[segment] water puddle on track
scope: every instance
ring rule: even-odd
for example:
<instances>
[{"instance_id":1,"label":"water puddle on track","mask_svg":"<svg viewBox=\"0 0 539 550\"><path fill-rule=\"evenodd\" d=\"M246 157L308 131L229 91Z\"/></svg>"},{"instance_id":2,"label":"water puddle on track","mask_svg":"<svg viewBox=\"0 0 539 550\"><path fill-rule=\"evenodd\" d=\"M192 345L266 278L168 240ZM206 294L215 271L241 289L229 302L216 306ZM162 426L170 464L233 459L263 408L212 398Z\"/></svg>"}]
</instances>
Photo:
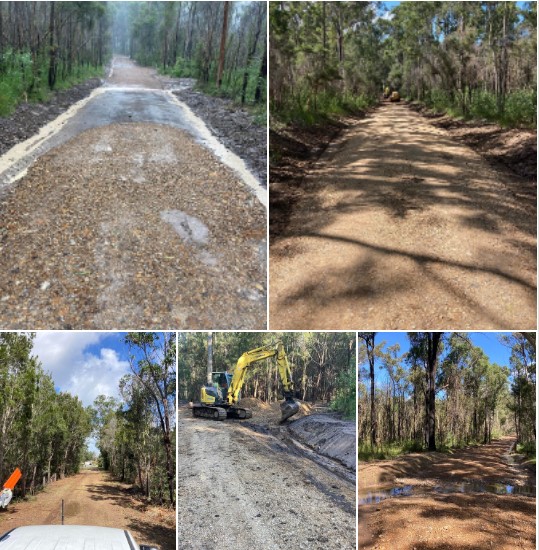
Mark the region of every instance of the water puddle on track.
<instances>
[{"instance_id":1,"label":"water puddle on track","mask_svg":"<svg viewBox=\"0 0 539 550\"><path fill-rule=\"evenodd\" d=\"M535 497L536 493L536 487L532 486L520 486L505 484L487 484L476 481L456 483L448 483L431 487L416 485L405 485L383 489L378 489L368 492L360 493L358 501L359 506L379 503L385 499L412 496L426 496L433 493L438 494L465 493L487 493L499 495L520 495L524 496Z\"/></svg>"}]
</instances>

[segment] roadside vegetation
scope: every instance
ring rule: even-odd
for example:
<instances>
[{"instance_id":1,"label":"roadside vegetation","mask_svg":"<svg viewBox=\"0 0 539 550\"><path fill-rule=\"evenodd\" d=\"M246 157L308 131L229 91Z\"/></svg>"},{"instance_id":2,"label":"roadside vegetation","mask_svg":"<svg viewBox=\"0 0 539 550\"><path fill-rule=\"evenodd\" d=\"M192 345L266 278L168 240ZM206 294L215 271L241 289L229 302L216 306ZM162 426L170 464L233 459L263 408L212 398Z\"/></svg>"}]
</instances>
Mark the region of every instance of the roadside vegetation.
<instances>
[{"instance_id":1,"label":"roadside vegetation","mask_svg":"<svg viewBox=\"0 0 539 550\"><path fill-rule=\"evenodd\" d=\"M536 63L536 2L411 2L402 2L383 14L376 2L270 2L270 105L272 124L287 123L315 124L328 118L358 111L378 102L384 89L398 90L402 97L422 103L428 107L454 116L492 121L507 126L536 127L537 76Z\"/></svg>"},{"instance_id":2,"label":"roadside vegetation","mask_svg":"<svg viewBox=\"0 0 539 550\"><path fill-rule=\"evenodd\" d=\"M282 340L291 367L296 397L307 402L323 402L349 418L355 416L355 335L351 333L286 333L218 332L211 335L213 354L213 371L226 371L234 367L242 354L247 351ZM208 335L203 333L179 333L178 396L181 401L198 401L201 387L206 381L208 351ZM248 373L242 390L242 397L252 397L267 403L283 400L276 362L272 359L253 364Z\"/></svg>"},{"instance_id":3,"label":"roadside vegetation","mask_svg":"<svg viewBox=\"0 0 539 550\"><path fill-rule=\"evenodd\" d=\"M104 2L28 2L0 2L0 116L7 116L21 102L46 100L53 90L65 89L92 77L103 75L103 68L111 54L107 46L110 40L110 15Z\"/></svg>"},{"instance_id":4,"label":"roadside vegetation","mask_svg":"<svg viewBox=\"0 0 539 550\"><path fill-rule=\"evenodd\" d=\"M15 468L19 466L22 476L14 491L15 496L23 497L37 492L53 479L58 479L77 473L83 460L89 458L86 442L92 431L92 409L84 407L79 398L66 392L57 392L51 375L44 372L38 357L32 354L33 334L2 332L0 336L0 432L0 483L4 483Z\"/></svg>"},{"instance_id":5,"label":"roadside vegetation","mask_svg":"<svg viewBox=\"0 0 539 550\"><path fill-rule=\"evenodd\" d=\"M94 404L94 426L102 466L120 480L135 485L146 497L157 503L174 506L176 493L175 482L176 463L175 426L176 354L175 333L129 333L124 340L130 351L131 374L124 376L120 383L121 400L99 395Z\"/></svg>"},{"instance_id":6,"label":"roadside vegetation","mask_svg":"<svg viewBox=\"0 0 539 550\"><path fill-rule=\"evenodd\" d=\"M399 343L389 346L375 333L359 333L359 354L360 360L358 405L359 459L389 458L405 453L425 450L449 452L453 449L478 444L490 443L492 439L503 435L516 434L516 450L535 460L536 361L534 333L499 334L500 342L512 349L508 366L491 363L483 350L474 345L466 333L409 333L410 349L401 355ZM376 382L381 373L382 382Z\"/></svg>"},{"instance_id":7,"label":"roadside vegetation","mask_svg":"<svg viewBox=\"0 0 539 550\"><path fill-rule=\"evenodd\" d=\"M198 87L206 93L230 98L239 103L257 107L265 112L267 71L266 54L267 49L266 32L266 2L125 2L114 5L114 51L128 55L143 65L156 67L163 73L177 77L196 78Z\"/></svg>"}]
</instances>

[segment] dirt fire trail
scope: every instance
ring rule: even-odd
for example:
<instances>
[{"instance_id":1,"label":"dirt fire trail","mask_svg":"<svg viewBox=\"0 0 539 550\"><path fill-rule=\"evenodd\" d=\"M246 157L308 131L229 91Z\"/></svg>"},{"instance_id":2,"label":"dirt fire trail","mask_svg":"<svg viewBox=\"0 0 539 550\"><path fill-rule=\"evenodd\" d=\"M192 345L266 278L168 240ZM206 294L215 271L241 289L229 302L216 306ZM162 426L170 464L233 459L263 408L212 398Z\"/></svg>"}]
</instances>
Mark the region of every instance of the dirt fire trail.
<instances>
[{"instance_id":1,"label":"dirt fire trail","mask_svg":"<svg viewBox=\"0 0 539 550\"><path fill-rule=\"evenodd\" d=\"M359 506L358 548L386 550L398 548L402 550L434 550L494 548L505 550L516 548L529 549L535 548L535 470L519 463L519 458L512 459L509 454L514 438L505 437L489 444L456 451L452 454L432 453L410 454L392 460L358 464L358 481L360 502L367 495L379 494L396 487L407 488L405 495L383 500L377 499ZM512 487L515 494L494 494L484 491L498 483L501 489Z\"/></svg>"},{"instance_id":2,"label":"dirt fire trail","mask_svg":"<svg viewBox=\"0 0 539 550\"><path fill-rule=\"evenodd\" d=\"M433 326L460 329L528 328L536 324L536 216L534 202L514 195L511 189L515 184L509 176L496 172L473 150L452 140L445 130L436 128L404 105L391 104L380 107L352 127L323 155L318 167L307 176L305 197L294 208L286 234L271 247L270 276L270 325L272 329L292 329L308 326L314 329L344 329L365 326L381 329L410 329Z\"/></svg>"},{"instance_id":3,"label":"dirt fire trail","mask_svg":"<svg viewBox=\"0 0 539 550\"><path fill-rule=\"evenodd\" d=\"M13 502L8 506L7 511L0 514L0 531L4 532L19 526L30 525L61 525L61 500L65 500L65 525L91 525L128 529L139 543L158 545L161 550L171 550L175 548L175 519L173 510L169 511L146 505L134 497L128 485L112 481L107 473L96 470L85 470L81 473L58 481L47 486L45 490L26 502Z\"/></svg>"}]
</instances>

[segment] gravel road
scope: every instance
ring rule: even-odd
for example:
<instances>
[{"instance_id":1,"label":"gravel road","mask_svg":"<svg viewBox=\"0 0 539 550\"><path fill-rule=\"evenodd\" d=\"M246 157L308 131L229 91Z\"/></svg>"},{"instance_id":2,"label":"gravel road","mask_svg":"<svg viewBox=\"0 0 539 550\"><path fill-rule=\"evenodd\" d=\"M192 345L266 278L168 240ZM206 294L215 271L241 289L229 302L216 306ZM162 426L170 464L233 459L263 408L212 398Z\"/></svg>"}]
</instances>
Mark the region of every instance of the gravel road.
<instances>
[{"instance_id":1,"label":"gravel road","mask_svg":"<svg viewBox=\"0 0 539 550\"><path fill-rule=\"evenodd\" d=\"M169 91L164 91L153 70L138 67L126 58L115 58L106 86L96 90L86 103L33 140L32 145L22 144L0 159L0 184L5 183L0 203L0 326L15 329L110 329L117 328L262 329L266 327L266 225L265 190L237 159L219 144L195 116ZM26 175L12 184L12 179L26 169Z\"/></svg>"},{"instance_id":2,"label":"gravel road","mask_svg":"<svg viewBox=\"0 0 539 550\"><path fill-rule=\"evenodd\" d=\"M12 502L5 512L0 513L0 533L20 526L29 525L61 525L61 501L64 500L65 525L91 525L126 529L131 532L139 544L157 545L162 550L175 550L175 515L173 511L148 505L135 497L128 485L113 481L108 474L97 470L85 470L79 474L58 481L49 485L41 492L27 501Z\"/></svg>"},{"instance_id":3,"label":"gravel road","mask_svg":"<svg viewBox=\"0 0 539 550\"><path fill-rule=\"evenodd\" d=\"M259 548L266 550L355 550L355 484L334 475L314 462L295 452L278 435L230 420L219 422L191 418L190 410L185 407L179 410L178 454L179 550L209 550L220 546L240 550Z\"/></svg>"},{"instance_id":4,"label":"gravel road","mask_svg":"<svg viewBox=\"0 0 539 550\"><path fill-rule=\"evenodd\" d=\"M367 327L383 330L424 328L467 329L528 329L536 326L536 211L534 201L514 196L510 176L495 171L475 151L451 139L445 130L436 127L404 105L392 104L382 106L344 131L341 138L332 144L306 179L306 192L294 208L285 234L270 247L270 327L275 330L305 328L334 330Z\"/></svg>"}]
</instances>

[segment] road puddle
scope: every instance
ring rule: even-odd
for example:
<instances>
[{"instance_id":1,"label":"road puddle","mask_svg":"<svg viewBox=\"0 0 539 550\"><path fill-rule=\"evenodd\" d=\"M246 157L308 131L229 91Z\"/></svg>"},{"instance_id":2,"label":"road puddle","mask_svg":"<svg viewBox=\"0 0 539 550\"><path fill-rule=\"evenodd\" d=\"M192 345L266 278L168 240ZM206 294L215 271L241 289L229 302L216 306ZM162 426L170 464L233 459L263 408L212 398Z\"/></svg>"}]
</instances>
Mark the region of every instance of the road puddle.
<instances>
[{"instance_id":1,"label":"road puddle","mask_svg":"<svg viewBox=\"0 0 539 550\"><path fill-rule=\"evenodd\" d=\"M405 497L410 496L426 496L433 493L441 494L464 493L487 493L499 495L520 495L524 496L535 497L536 493L536 487L532 486L519 486L507 484L488 484L477 481L469 481L471 482L451 483L429 487L417 485L406 485L384 489L378 489L368 492L360 493L358 501L359 505L375 504L389 498Z\"/></svg>"}]
</instances>

